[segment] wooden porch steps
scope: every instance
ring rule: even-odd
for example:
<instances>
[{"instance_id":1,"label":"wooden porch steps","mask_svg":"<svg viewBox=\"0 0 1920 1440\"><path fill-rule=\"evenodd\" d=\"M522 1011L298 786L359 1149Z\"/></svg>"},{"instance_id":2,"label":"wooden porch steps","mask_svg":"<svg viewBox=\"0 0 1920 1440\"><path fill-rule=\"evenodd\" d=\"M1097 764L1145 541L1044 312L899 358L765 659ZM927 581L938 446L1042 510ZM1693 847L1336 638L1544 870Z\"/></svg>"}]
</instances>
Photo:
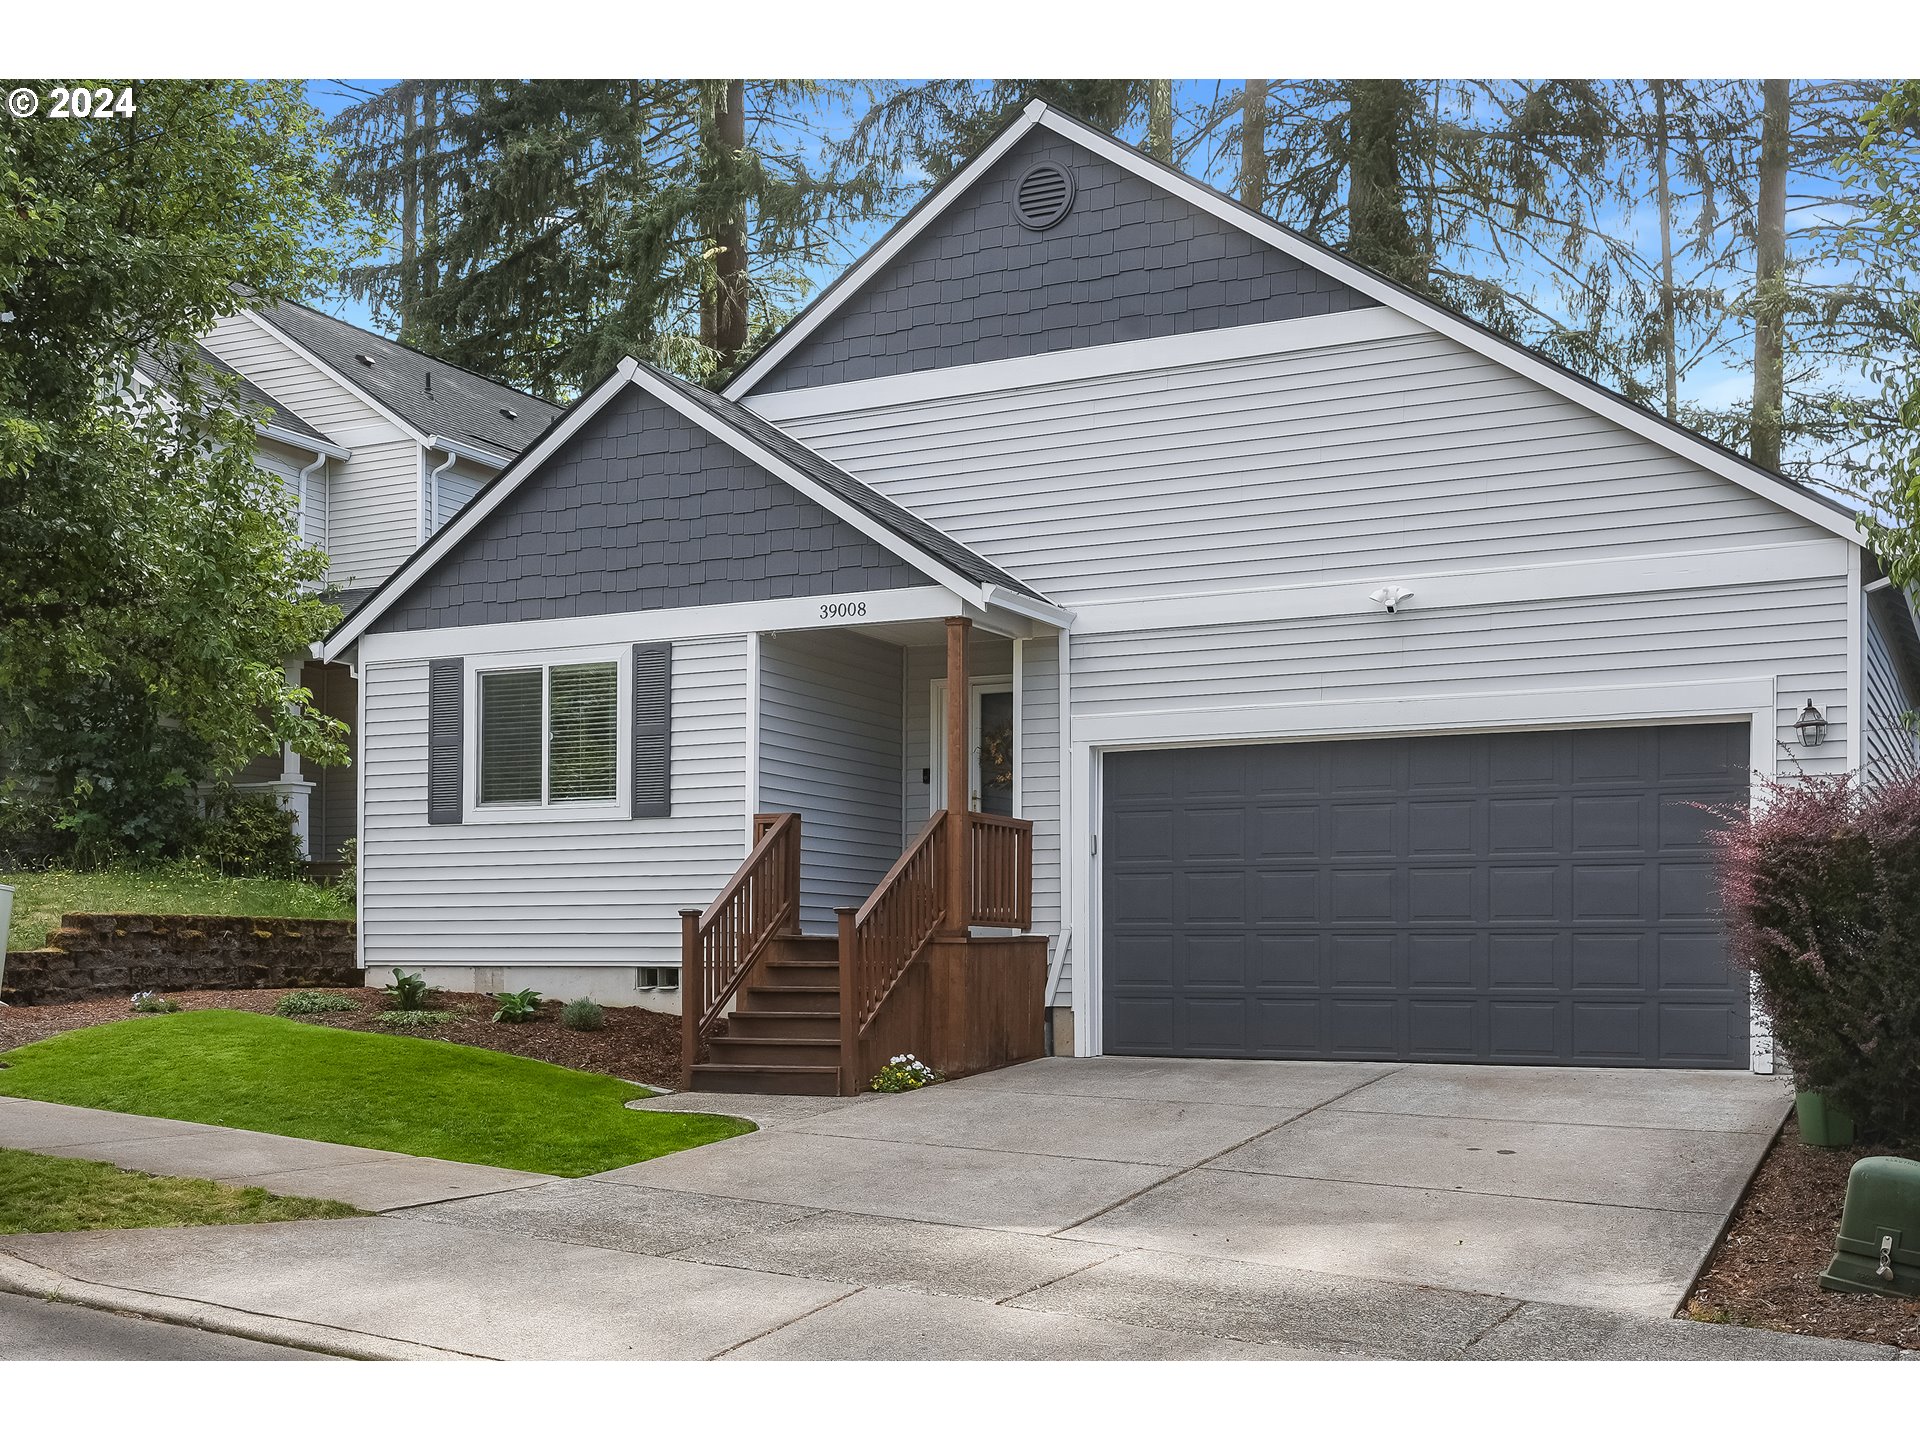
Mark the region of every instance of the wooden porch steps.
<instances>
[{"instance_id":1,"label":"wooden porch steps","mask_svg":"<svg viewBox=\"0 0 1920 1440\"><path fill-rule=\"evenodd\" d=\"M836 936L802 935L772 939L761 965L738 992L724 1033L709 1040L709 1059L694 1066L691 1089L717 1093L838 1094L840 1077L838 941Z\"/></svg>"}]
</instances>

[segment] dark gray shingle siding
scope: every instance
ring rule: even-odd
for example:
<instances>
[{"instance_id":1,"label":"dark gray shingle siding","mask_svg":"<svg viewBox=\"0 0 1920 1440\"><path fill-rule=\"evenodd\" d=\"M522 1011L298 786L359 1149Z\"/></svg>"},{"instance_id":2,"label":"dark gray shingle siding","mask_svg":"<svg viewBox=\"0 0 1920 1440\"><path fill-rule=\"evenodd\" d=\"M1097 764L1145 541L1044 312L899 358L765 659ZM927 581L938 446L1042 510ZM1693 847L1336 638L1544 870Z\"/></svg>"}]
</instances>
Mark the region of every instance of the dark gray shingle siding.
<instances>
[{"instance_id":1,"label":"dark gray shingle siding","mask_svg":"<svg viewBox=\"0 0 1920 1440\"><path fill-rule=\"evenodd\" d=\"M930 583L925 575L636 387L613 399L371 626L374 632L409 631L909 587Z\"/></svg>"},{"instance_id":2,"label":"dark gray shingle siding","mask_svg":"<svg viewBox=\"0 0 1920 1440\"><path fill-rule=\"evenodd\" d=\"M1025 136L955 203L754 387L759 392L772 392L1342 311L1378 303L1043 127ZM1028 231L1013 216L1012 195L1021 173L1041 158L1059 161L1072 173L1077 193L1069 216L1045 232Z\"/></svg>"},{"instance_id":3,"label":"dark gray shingle siding","mask_svg":"<svg viewBox=\"0 0 1920 1440\"><path fill-rule=\"evenodd\" d=\"M930 556L976 584L1002 586L1043 600L1037 591L759 417L745 407L666 372L648 367L652 375L745 439L750 440L833 495L851 505L923 555Z\"/></svg>"}]
</instances>

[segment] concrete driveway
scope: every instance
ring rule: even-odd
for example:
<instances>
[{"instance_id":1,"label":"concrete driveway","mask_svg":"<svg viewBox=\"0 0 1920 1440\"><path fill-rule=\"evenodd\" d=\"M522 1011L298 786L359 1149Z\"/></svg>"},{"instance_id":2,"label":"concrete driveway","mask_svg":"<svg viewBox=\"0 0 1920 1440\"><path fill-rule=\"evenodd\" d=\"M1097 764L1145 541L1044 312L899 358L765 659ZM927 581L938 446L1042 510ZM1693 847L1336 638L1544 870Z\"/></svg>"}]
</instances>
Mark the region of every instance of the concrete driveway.
<instances>
[{"instance_id":1,"label":"concrete driveway","mask_svg":"<svg viewBox=\"0 0 1920 1440\"><path fill-rule=\"evenodd\" d=\"M1888 1358L1890 1350L1669 1319L1785 1112L1785 1086L1743 1074L1107 1059L1043 1061L909 1095L854 1098L671 1096L640 1104L743 1113L763 1123L756 1133L616 1171L392 1210L370 1219L176 1231L9 1237L0 1248L71 1280L452 1353L523 1358L1727 1358Z\"/></svg>"},{"instance_id":2,"label":"concrete driveway","mask_svg":"<svg viewBox=\"0 0 1920 1440\"><path fill-rule=\"evenodd\" d=\"M1044 1060L913 1094L852 1102L800 1102L758 1134L599 1177L747 1201L1040 1235L1115 1247L1660 1316L1673 1314L1781 1122L1789 1096L1782 1081L1729 1072L1588 1070L1106 1058ZM711 1097L679 1097L673 1104L711 1104Z\"/></svg>"}]
</instances>

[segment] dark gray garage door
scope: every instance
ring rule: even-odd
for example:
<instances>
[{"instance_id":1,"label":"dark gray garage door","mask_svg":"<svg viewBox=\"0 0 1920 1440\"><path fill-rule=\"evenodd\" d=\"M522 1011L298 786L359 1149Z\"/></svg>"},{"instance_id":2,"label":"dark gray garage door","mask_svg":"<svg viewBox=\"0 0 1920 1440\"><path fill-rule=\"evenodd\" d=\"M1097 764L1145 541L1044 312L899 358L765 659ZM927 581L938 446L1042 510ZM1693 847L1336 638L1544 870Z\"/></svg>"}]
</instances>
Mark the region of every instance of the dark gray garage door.
<instances>
[{"instance_id":1,"label":"dark gray garage door","mask_svg":"<svg viewBox=\"0 0 1920 1440\"><path fill-rule=\"evenodd\" d=\"M1291 1058L1372 1058L1536 1064L1741 1067L1748 1063L1748 986L1726 964L1703 837L1712 820L1697 807L1744 798L1749 762L1747 725L1685 726L1214 747L1110 754L1103 763L1102 893L1104 1048L1108 1053Z\"/></svg>"}]
</instances>

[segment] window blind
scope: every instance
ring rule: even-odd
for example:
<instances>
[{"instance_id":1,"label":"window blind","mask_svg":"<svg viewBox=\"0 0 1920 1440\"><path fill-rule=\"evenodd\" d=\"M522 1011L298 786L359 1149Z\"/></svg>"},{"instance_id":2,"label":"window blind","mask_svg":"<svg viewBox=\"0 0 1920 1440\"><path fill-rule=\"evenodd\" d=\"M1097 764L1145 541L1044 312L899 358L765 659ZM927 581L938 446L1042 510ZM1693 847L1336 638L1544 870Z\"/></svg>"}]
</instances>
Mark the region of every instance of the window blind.
<instances>
[{"instance_id":1,"label":"window blind","mask_svg":"<svg viewBox=\"0 0 1920 1440\"><path fill-rule=\"evenodd\" d=\"M618 689L616 664L608 662L554 666L549 672L548 798L552 802L614 799L617 793Z\"/></svg>"},{"instance_id":2,"label":"window blind","mask_svg":"<svg viewBox=\"0 0 1920 1440\"><path fill-rule=\"evenodd\" d=\"M479 756L479 803L539 804L542 800L542 706L543 672L537 669L483 673L480 677Z\"/></svg>"}]
</instances>

